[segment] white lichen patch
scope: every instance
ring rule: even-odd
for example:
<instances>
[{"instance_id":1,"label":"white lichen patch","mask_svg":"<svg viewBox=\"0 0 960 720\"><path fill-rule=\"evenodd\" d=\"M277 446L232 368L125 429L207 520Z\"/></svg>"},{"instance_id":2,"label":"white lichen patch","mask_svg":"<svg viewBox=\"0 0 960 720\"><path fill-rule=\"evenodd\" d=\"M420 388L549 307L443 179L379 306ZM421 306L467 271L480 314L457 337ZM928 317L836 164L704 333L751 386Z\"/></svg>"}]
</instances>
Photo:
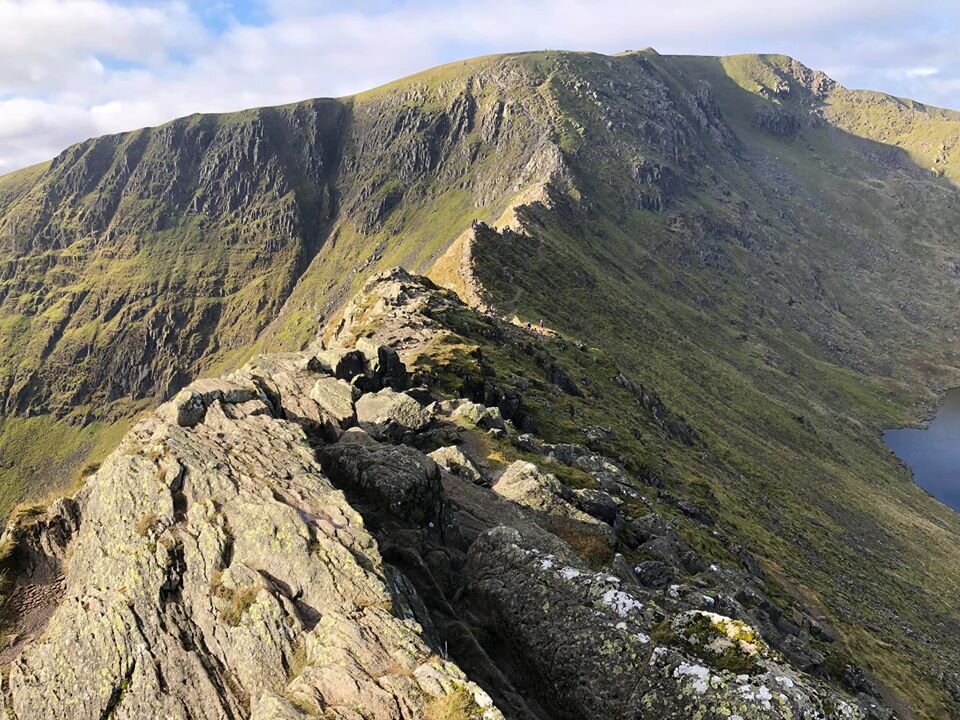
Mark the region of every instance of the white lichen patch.
<instances>
[{"instance_id":1,"label":"white lichen patch","mask_svg":"<svg viewBox=\"0 0 960 720\"><path fill-rule=\"evenodd\" d=\"M618 616L625 617L633 610L639 610L643 608L643 604L638 600L627 593L620 590L610 589L605 592L601 599L603 603L612 609Z\"/></svg>"},{"instance_id":2,"label":"white lichen patch","mask_svg":"<svg viewBox=\"0 0 960 720\"><path fill-rule=\"evenodd\" d=\"M745 700L756 702L765 710L770 710L772 707L772 702L773 696L770 690L765 686L756 687L749 685L743 685L738 688L741 695Z\"/></svg>"},{"instance_id":3,"label":"white lichen patch","mask_svg":"<svg viewBox=\"0 0 960 720\"><path fill-rule=\"evenodd\" d=\"M691 686L697 694L704 694L708 689L710 685L710 670L703 666L685 662L681 662L673 672L674 678L688 677L692 678Z\"/></svg>"},{"instance_id":4,"label":"white lichen patch","mask_svg":"<svg viewBox=\"0 0 960 720\"><path fill-rule=\"evenodd\" d=\"M557 573L565 580L571 580L580 577L582 573L578 570L574 568L570 567L563 567Z\"/></svg>"}]
</instances>

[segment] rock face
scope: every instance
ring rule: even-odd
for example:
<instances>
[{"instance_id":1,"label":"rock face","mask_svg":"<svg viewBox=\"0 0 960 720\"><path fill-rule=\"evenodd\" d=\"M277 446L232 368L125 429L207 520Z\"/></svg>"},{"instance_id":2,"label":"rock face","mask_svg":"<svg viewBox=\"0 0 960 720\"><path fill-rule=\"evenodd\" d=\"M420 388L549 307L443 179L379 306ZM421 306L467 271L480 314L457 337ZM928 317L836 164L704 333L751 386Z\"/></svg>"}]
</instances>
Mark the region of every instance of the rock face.
<instances>
[{"instance_id":1,"label":"rock face","mask_svg":"<svg viewBox=\"0 0 960 720\"><path fill-rule=\"evenodd\" d=\"M82 502L83 521L71 543L64 594L42 637L25 649L10 666L3 705L19 718L290 718L315 716L354 718L359 707L366 718L404 718L420 715L433 698L464 690L483 717L499 718L488 697L452 664L433 655L414 619L399 617L394 594L399 592L361 518L321 469L302 425L284 418L295 407L307 425L317 417L303 411L321 378L307 368L309 358L263 358L253 362L226 380L197 382L136 426L86 486ZM388 448L359 462L365 473L360 481L375 490L399 512L439 493L439 474L433 462L407 448ZM421 474L405 483L396 480L412 461ZM377 485L378 476L395 483L388 490Z\"/></svg>"},{"instance_id":2,"label":"rock face","mask_svg":"<svg viewBox=\"0 0 960 720\"><path fill-rule=\"evenodd\" d=\"M799 626L770 621L774 605L761 594L759 579L740 569L707 565L666 519L637 502L636 480L612 459L579 445L550 445L503 424L500 438L454 414L457 402L431 389L401 391L410 377L397 349L376 346L380 337L408 337L407 355L433 346L451 311L460 318L471 312L426 280L397 271L375 277L355 304L379 315L373 340L357 343L341 325L340 345L319 351L258 356L234 373L190 385L133 428L78 496L8 528L3 542L19 557L16 583L49 584L45 616L8 650L10 665L0 692L3 709L16 718L246 718L272 720L319 717L347 720L474 719L572 720L586 717L666 720L670 718L863 720L859 703L792 663L810 638ZM479 448L490 441L530 458L503 466L492 489L481 484ZM571 488L541 466L564 464L603 488ZM504 324L474 316L505 343L516 340ZM441 443L430 457L419 449Z\"/></svg>"},{"instance_id":3,"label":"rock face","mask_svg":"<svg viewBox=\"0 0 960 720\"><path fill-rule=\"evenodd\" d=\"M609 717L638 718L772 718L859 718L863 716L854 703L837 699L821 687L743 641L732 653L691 643L686 652L651 638L651 630L664 616L665 606L642 589L632 586L613 574L589 572L580 562L551 554L524 540L516 530L498 527L481 536L470 549L467 567L468 591L477 607L485 607L491 621L503 623L516 653L532 662L536 673L555 695L555 718ZM753 639L756 632L743 623L715 614L696 614L697 618L709 618L710 627L727 628ZM708 637L727 637L725 630L716 629ZM709 660L699 660L696 653L712 656ZM543 618L544 608L549 608L549 618Z\"/></svg>"},{"instance_id":4,"label":"rock face","mask_svg":"<svg viewBox=\"0 0 960 720\"><path fill-rule=\"evenodd\" d=\"M82 403L98 414L120 397L167 399L190 380L188 374L216 353L252 343L275 317L303 275L323 278L344 289L355 270L321 258L327 240L347 228L353 235L351 257L382 257L386 237L394 250L402 241L389 217L401 204L427 199L433 172L469 192L477 206L496 205L505 195L549 180L551 168L539 158L547 149L543 101L535 96L518 104L536 106L533 112L505 111L503 98L527 73L514 63L481 63L451 85L435 89L415 81L398 91L365 98L310 100L283 107L177 119L161 127L93 139L68 148L37 173L0 194L0 264L4 283L0 311L21 318L31 340L2 350L4 361L15 359L0 380L0 409L6 414L47 411L65 415ZM36 313L19 302L41 284ZM202 273L175 260L176 255L195 257ZM460 224L432 234L442 244L445 232L460 234ZM308 289L293 302L314 303L313 289ZM481 160L489 153L498 160L485 168ZM58 307L50 322L38 315Z\"/></svg>"}]
</instances>

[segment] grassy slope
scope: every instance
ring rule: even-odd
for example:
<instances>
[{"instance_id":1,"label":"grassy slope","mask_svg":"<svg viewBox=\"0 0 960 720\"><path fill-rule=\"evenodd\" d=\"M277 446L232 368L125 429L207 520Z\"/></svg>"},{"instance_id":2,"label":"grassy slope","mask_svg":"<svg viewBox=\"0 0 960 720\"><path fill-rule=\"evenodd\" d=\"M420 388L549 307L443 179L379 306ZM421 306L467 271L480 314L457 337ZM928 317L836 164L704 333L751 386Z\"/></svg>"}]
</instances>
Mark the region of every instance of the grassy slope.
<instances>
[{"instance_id":1,"label":"grassy slope","mask_svg":"<svg viewBox=\"0 0 960 720\"><path fill-rule=\"evenodd\" d=\"M909 165L930 145L927 130L940 139L944 114L920 115L898 134L912 161L874 159L889 154L869 141L862 117L844 114L841 107L874 101L841 89L827 99L827 113L841 129L822 123L786 140L753 127L753 111L762 100L756 94L787 61L781 58L660 58L650 54L649 60L675 89L697 89L694 80L708 79L726 120L745 143L736 157L706 149L706 182L694 183L663 215L627 208L597 177L611 171L610 155L630 155L632 141L611 140L589 106L569 108L586 137L569 161L577 168L585 201L550 212L533 208L526 223L533 238L490 239L476 249L479 274L501 309L534 321L539 317L611 354L627 373L653 386L669 404L690 419L707 443L708 454L667 445L660 449L671 491L705 500L727 528L811 597L819 597L858 658L921 717L952 717L956 710L937 677L957 665L960 519L915 486L879 440L879 427L913 420L931 398L930 388L956 380L956 348L950 316L958 294L947 267L960 248L951 229L960 217L960 203L954 187ZM617 404L607 408L607 423L616 429L621 453L649 462L630 440L632 418ZM602 86L605 71L600 61L585 59L574 71ZM703 231L693 220L705 211L731 224ZM557 68L559 87L570 69ZM756 215L738 211L742 199Z\"/></svg>"}]
</instances>

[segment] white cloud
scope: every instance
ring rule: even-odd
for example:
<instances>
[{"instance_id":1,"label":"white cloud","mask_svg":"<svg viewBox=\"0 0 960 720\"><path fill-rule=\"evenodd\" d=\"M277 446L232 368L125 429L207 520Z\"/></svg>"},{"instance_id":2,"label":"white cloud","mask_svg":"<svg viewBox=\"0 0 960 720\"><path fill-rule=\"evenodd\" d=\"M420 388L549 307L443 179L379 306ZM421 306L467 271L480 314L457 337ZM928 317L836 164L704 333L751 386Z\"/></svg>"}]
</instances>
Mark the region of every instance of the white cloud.
<instances>
[{"instance_id":1,"label":"white cloud","mask_svg":"<svg viewBox=\"0 0 960 720\"><path fill-rule=\"evenodd\" d=\"M155 6L134 6L103 0L0 0L0 85L4 92L48 93L80 87L102 81L107 72L101 58L111 58L129 63L156 63L164 61L171 51L186 51L200 47L205 34L198 20L183 2L171 2Z\"/></svg>"},{"instance_id":2,"label":"white cloud","mask_svg":"<svg viewBox=\"0 0 960 720\"><path fill-rule=\"evenodd\" d=\"M270 18L263 26L245 26L230 20L216 31L203 27L211 15L211 3L191 6L181 0L0 0L0 99L0 164L0 171L47 158L68 143L92 135L159 123L180 115L282 103L322 95L344 95L438 63L480 53L547 48L588 49L611 52L651 45L664 52L786 52L812 65L835 68L844 84L865 85L960 105L959 91L948 89L960 66L960 53L942 13L955 20L960 14L944 0L925 0L908 5L900 0L808 0L802 3L783 3L773 12L767 0L532 0L521 4L508 0L436 1L364 0L348 5L330 0L265 0ZM229 7L254 0L235 0Z\"/></svg>"},{"instance_id":3,"label":"white cloud","mask_svg":"<svg viewBox=\"0 0 960 720\"><path fill-rule=\"evenodd\" d=\"M939 68L933 67L917 67L904 70L903 73L906 78L924 78L931 77L939 73Z\"/></svg>"}]
</instances>

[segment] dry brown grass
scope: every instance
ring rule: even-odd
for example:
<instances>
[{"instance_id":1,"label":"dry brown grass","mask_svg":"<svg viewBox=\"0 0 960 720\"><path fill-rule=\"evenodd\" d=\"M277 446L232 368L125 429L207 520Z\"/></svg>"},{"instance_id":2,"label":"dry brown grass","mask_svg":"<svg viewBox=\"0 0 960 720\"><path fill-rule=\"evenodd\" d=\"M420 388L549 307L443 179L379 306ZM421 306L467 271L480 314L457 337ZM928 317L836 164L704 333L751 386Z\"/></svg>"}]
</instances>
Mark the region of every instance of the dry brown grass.
<instances>
[{"instance_id":1,"label":"dry brown grass","mask_svg":"<svg viewBox=\"0 0 960 720\"><path fill-rule=\"evenodd\" d=\"M482 716L482 712L475 702L472 694L462 687L449 694L433 698L424 706L424 720L479 720Z\"/></svg>"},{"instance_id":2,"label":"dry brown grass","mask_svg":"<svg viewBox=\"0 0 960 720\"><path fill-rule=\"evenodd\" d=\"M591 530L585 526L576 526L569 523L557 522L550 525L547 530L562 540L592 567L596 568L610 562L613 556L613 552L608 542L604 536Z\"/></svg>"},{"instance_id":3,"label":"dry brown grass","mask_svg":"<svg viewBox=\"0 0 960 720\"><path fill-rule=\"evenodd\" d=\"M158 520L158 516L153 512L148 512L141 517L136 526L136 532L141 537L146 537L150 531L156 524Z\"/></svg>"},{"instance_id":4,"label":"dry brown grass","mask_svg":"<svg viewBox=\"0 0 960 720\"><path fill-rule=\"evenodd\" d=\"M220 617L227 624L233 627L238 626L243 615L254 603L259 592L258 588L254 586L248 586L237 589L229 588L222 584L221 574L218 570L213 576L211 583L211 592L214 597L219 599L223 602L223 606L220 610Z\"/></svg>"}]
</instances>

